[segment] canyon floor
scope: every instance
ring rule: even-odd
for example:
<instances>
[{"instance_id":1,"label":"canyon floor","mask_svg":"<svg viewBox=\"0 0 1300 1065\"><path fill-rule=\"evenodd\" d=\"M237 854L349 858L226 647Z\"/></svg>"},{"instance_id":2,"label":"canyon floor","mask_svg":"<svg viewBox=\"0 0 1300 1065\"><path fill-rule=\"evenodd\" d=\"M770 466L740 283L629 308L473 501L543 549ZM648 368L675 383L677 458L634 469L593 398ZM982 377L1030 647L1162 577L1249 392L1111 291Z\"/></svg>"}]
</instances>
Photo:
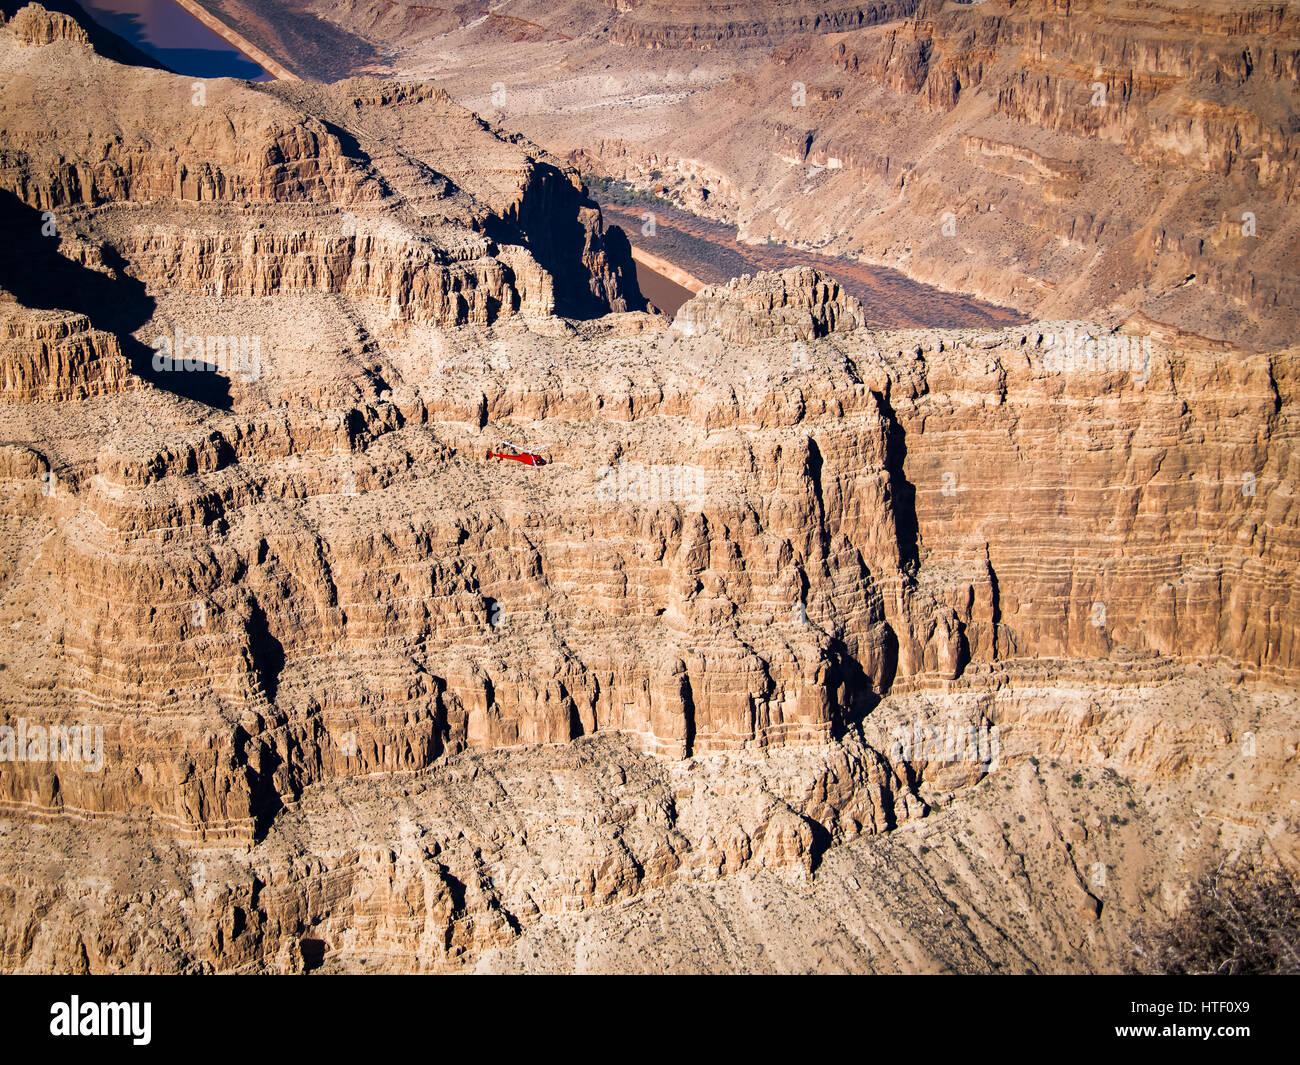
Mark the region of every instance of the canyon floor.
<instances>
[{"instance_id":1,"label":"canyon floor","mask_svg":"<svg viewBox=\"0 0 1300 1065\"><path fill-rule=\"evenodd\" d=\"M0 674L0 968L10 972L659 972L1102 973L1141 964L1135 930L1175 916L1197 875L1235 858L1300 868L1300 461L1293 281L1292 133L1270 142L1251 122L1289 108L1295 92L1294 5L1210 6L1187 41L1137 24L1121 57L1095 3L1059 19L1052 4L882 5L851 11L772 1L757 35L698 6L644 3L588 23L464 12L301 3L278 22L258 0L210 5L283 63L294 40L305 81L200 80L136 64L65 10L6 5L0 35ZM1067 167L1068 123L1042 69L1033 114L991 113L955 52L1009 78L1010 48L1033 48L1026 10L1063 46L1133 64L1132 92L1195 94L1138 69L1205 48L1231 77L1267 79L1193 110L1209 125L1233 120L1244 148L1221 168L1167 136L1163 179L1208 194L1240 180L1270 198L1249 284L1230 241L1196 251L1172 225L1129 226L1167 187L1120 198L1025 297L1030 244L983 244L974 260L878 255L825 189L776 210L763 172L743 195L727 166L645 153L678 104L692 108L824 50L894 86L858 86L909 131L929 123L935 159L979 158L958 184L976 205L992 172L1042 247L1064 215L1111 194L1084 179L1129 152L1128 167L1155 167L1148 111L1125 110L1126 135ZM596 171L697 209L679 229L739 221L742 236L782 217L788 244L852 257L848 283L812 265L705 279L671 318L648 308L633 266L641 235L582 185ZM630 55L602 146L536 58L546 48L579 79L604 55ZM515 127L506 108L458 103L492 47L493 62L551 88ZM826 138L800 141L818 182L875 166ZM681 100L645 99L630 65L685 70ZM1214 288L1182 287L1183 256L1206 258ZM1251 40L1251 73L1214 34ZM866 61L887 33L902 67ZM494 457L509 445L546 458L540 466ZM810 235L830 217L846 224L828 243ZM932 201L885 222L915 225Z\"/></svg>"}]
</instances>

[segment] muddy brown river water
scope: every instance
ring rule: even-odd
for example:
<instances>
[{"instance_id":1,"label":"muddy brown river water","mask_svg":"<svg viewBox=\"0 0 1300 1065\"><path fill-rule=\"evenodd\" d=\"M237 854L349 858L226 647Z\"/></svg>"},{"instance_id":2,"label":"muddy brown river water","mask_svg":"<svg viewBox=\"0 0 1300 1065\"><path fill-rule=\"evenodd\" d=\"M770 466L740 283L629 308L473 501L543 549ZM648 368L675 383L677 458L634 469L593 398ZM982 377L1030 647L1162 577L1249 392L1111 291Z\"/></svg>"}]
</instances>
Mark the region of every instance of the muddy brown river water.
<instances>
[{"instance_id":1,"label":"muddy brown river water","mask_svg":"<svg viewBox=\"0 0 1300 1065\"><path fill-rule=\"evenodd\" d=\"M740 275L810 265L835 278L862 303L869 321L880 326L954 328L1007 325L1028 320L1017 311L916 282L898 271L780 245L749 245L738 241L736 229L662 204L633 206L600 202L606 223L620 225L634 247L666 261L706 284L720 284ZM636 270L644 295L670 315L693 293L639 261ZM654 215L653 233L645 233L647 212Z\"/></svg>"}]
</instances>

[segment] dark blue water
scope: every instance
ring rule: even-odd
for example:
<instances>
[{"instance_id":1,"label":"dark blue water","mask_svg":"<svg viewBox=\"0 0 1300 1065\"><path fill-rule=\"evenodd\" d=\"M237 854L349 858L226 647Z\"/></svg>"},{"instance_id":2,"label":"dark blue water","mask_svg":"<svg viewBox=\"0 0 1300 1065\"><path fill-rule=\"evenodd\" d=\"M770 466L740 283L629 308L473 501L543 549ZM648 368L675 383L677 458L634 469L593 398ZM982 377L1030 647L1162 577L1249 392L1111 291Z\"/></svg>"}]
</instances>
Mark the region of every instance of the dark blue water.
<instances>
[{"instance_id":1,"label":"dark blue water","mask_svg":"<svg viewBox=\"0 0 1300 1065\"><path fill-rule=\"evenodd\" d=\"M171 0L78 0L94 21L177 73L201 78L232 77L262 81L271 79L269 74Z\"/></svg>"}]
</instances>

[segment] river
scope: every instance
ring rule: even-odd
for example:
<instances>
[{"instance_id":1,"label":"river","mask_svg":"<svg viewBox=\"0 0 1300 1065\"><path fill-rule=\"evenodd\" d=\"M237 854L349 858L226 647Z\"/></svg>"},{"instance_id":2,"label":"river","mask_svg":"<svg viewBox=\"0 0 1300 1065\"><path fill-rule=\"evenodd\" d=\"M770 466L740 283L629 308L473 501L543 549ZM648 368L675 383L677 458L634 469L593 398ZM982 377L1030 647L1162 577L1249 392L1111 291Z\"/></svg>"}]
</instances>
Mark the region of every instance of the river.
<instances>
[{"instance_id":1,"label":"river","mask_svg":"<svg viewBox=\"0 0 1300 1065\"><path fill-rule=\"evenodd\" d=\"M258 64L210 29L172 0L79 0L80 4L95 22L179 74L203 78L232 77L258 81L270 80L272 76Z\"/></svg>"},{"instance_id":2,"label":"river","mask_svg":"<svg viewBox=\"0 0 1300 1065\"><path fill-rule=\"evenodd\" d=\"M643 205L610 202L597 194L605 221L622 227L633 247L638 281L646 298L670 315L702 285L722 284L734 277L801 266L815 267L840 282L844 290L861 301L868 321L875 326L894 328L957 328L996 327L1026 320L1015 310L997 306L968 295L951 293L914 280L896 270L777 244L751 245L740 242L735 227L704 219L665 204ZM646 222L648 215L654 215L653 227Z\"/></svg>"}]
</instances>

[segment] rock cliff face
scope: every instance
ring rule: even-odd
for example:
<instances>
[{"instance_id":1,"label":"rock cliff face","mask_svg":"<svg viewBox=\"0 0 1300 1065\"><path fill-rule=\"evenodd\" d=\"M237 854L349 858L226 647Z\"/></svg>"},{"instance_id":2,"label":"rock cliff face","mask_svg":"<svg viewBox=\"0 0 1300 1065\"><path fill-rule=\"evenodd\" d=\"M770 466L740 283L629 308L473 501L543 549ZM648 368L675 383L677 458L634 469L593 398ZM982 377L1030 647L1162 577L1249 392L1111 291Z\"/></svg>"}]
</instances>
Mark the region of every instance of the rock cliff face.
<instances>
[{"instance_id":1,"label":"rock cliff face","mask_svg":"<svg viewBox=\"0 0 1300 1065\"><path fill-rule=\"evenodd\" d=\"M8 402L23 402L70 400L131 389L138 384L114 334L92 328L84 315L54 312L32 312L14 302L0 303L0 341L6 354L0 366L4 376L0 381L0 395Z\"/></svg>"},{"instance_id":2,"label":"rock cliff face","mask_svg":"<svg viewBox=\"0 0 1300 1065\"><path fill-rule=\"evenodd\" d=\"M105 438L73 431L41 452L43 467L64 471L55 494L20 476L8 490L44 560L10 585L10 639L19 662L0 679L11 703L58 722L92 718L118 753L100 776L58 777L47 765L18 766L1 781L7 802L36 810L117 814L148 809L199 835L256 835L258 820L314 782L343 775L424 767L456 750L566 741L606 730L636 734L648 749L675 756L823 741L848 729L883 694L954 680L969 668L1028 659L1213 659L1265 680L1292 682L1297 674L1294 410L1296 354L1222 356L1153 345L1123 368L1101 338L1101 363L1054 365L1055 332L888 334L841 330L794 351L769 335L740 334L718 305L819 307L826 321L852 321L821 276L795 273L700 295L686 334L636 343L593 336L575 359L572 339L524 333L496 342L510 368L484 366L469 352L445 355L433 377L405 378L433 334L408 334L375 377L324 393L314 407L254 411L251 391L231 415L161 432L133 420ZM545 479L482 460L499 435L547 446ZM290 395L290 364L264 364L257 394Z\"/></svg>"},{"instance_id":3,"label":"rock cliff face","mask_svg":"<svg viewBox=\"0 0 1300 1065\"><path fill-rule=\"evenodd\" d=\"M85 28L72 17L56 11L48 11L40 4L29 4L17 11L9 26L10 32L22 43L33 45L45 45L59 40L86 45L90 44L90 37Z\"/></svg>"},{"instance_id":4,"label":"rock cliff face","mask_svg":"<svg viewBox=\"0 0 1300 1065\"><path fill-rule=\"evenodd\" d=\"M711 49L777 41L795 34L844 32L914 15L918 0L877 0L871 3L842 4L808 3L803 0L762 0L758 3L751 2L702 4L677 0L636 0L612 5L618 13L610 35L617 43L654 49L675 48Z\"/></svg>"},{"instance_id":5,"label":"rock cliff face","mask_svg":"<svg viewBox=\"0 0 1300 1065\"><path fill-rule=\"evenodd\" d=\"M163 147L112 90L44 136L23 102L85 79L120 89L123 70L69 39L34 47L11 31L0 26L6 152L1 203L16 235L0 257L0 869L0 968L25 970L240 971L574 968L574 920L596 921L604 945L583 964L618 968L657 941L668 966L1055 971L1116 968L1132 916L1176 902L1179 871L1205 855L1266 841L1295 861L1294 785L1299 734L1297 348L1250 353L1134 318L1118 332L1079 319L998 330L872 330L834 281L809 269L743 279L702 292L670 323L624 306L620 252L567 172L419 84L209 85L201 106L181 78L141 71ZM749 921L725 947L696 934L720 907ZM536 468L488 457L505 440L548 457ZM156 156L203 180L165 184Z\"/></svg>"},{"instance_id":6,"label":"rock cliff face","mask_svg":"<svg viewBox=\"0 0 1300 1065\"><path fill-rule=\"evenodd\" d=\"M400 316L416 315L439 323L482 322L517 312L585 315L642 307L625 239L610 244L595 205L585 199L575 175L529 145L494 131L432 87L352 81L330 87L189 82L163 72L122 66L97 56L83 40L33 29L67 18L28 7L8 24L3 62L12 92L5 103L6 145L0 164L0 189L46 217L54 235L107 244L140 281L227 296L309 291L366 296ZM56 102L77 95L88 70L101 90L81 108L64 108ZM16 205L9 207L15 229L25 224ZM421 132L395 141L408 124ZM61 43L30 47L47 38Z\"/></svg>"},{"instance_id":7,"label":"rock cliff face","mask_svg":"<svg viewBox=\"0 0 1300 1065\"><path fill-rule=\"evenodd\" d=\"M757 759L718 755L681 762L647 758L615 735L525 750L465 753L423 774L398 774L312 789L279 816L269 836L251 849L195 846L153 824L0 821L0 966L19 971L131 972L479 971L1071 972L1110 971L1127 956L1130 919L1176 901L1188 862L1263 838L1294 861L1295 825L1278 806L1277 791L1293 787L1299 722L1294 696L1246 692L1205 674L1133 687L1042 683L999 694L951 693L1003 718L1001 760L981 783L933 796L933 810L881 768L880 756L855 745L777 750ZM918 713L933 721L941 700L896 702L881 705L911 732ZM898 769L938 777L932 764Z\"/></svg>"}]
</instances>

